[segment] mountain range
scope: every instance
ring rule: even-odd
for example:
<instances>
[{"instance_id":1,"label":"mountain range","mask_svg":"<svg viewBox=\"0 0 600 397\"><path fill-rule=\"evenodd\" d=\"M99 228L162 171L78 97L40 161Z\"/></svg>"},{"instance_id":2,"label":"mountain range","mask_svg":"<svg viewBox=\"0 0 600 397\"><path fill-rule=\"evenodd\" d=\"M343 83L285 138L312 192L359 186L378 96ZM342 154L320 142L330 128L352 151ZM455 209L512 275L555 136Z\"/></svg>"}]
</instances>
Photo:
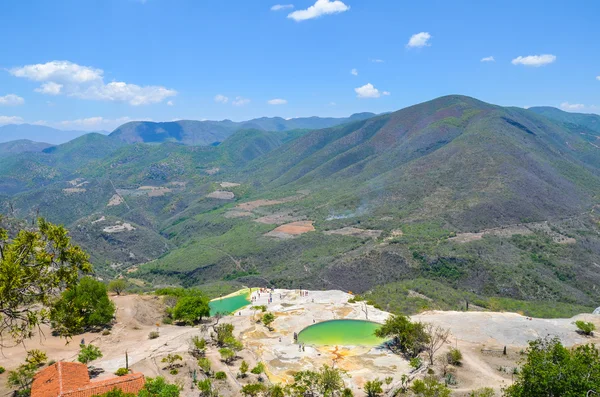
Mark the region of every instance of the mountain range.
<instances>
[{"instance_id":1,"label":"mountain range","mask_svg":"<svg viewBox=\"0 0 600 397\"><path fill-rule=\"evenodd\" d=\"M220 122L127 123L109 135L89 134L64 144L25 152L15 149L0 158L0 191L4 214L26 219L39 214L68 226L75 240L90 252L99 275L110 277L124 273L142 288L161 285L202 286L207 292L223 293L243 285L270 285L292 288L336 288L365 294L391 311L411 312L427 307L458 308L467 300L479 306L524 311L532 315L565 315L599 306L600 292L595 287L600 281L600 218L596 213L600 195L600 149L596 118L548 108L525 109L492 105L470 97L450 95L383 115L361 114L345 119L259 119L244 123Z\"/></svg>"}]
</instances>

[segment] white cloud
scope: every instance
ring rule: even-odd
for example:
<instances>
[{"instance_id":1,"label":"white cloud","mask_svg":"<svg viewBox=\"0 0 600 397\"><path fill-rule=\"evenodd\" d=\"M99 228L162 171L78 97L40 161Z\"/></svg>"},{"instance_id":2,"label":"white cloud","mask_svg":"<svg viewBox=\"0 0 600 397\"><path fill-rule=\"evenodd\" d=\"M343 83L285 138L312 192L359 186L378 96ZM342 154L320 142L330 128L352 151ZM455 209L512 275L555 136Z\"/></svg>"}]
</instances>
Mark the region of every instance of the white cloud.
<instances>
[{"instance_id":1,"label":"white cloud","mask_svg":"<svg viewBox=\"0 0 600 397\"><path fill-rule=\"evenodd\" d=\"M481 59L481 62L495 62L495 60L493 56L488 56L490 57L485 57Z\"/></svg>"},{"instance_id":2,"label":"white cloud","mask_svg":"<svg viewBox=\"0 0 600 397\"><path fill-rule=\"evenodd\" d=\"M555 62L557 58L555 55L547 54L541 55L520 56L512 60L512 65L522 65L527 66L538 67L546 65Z\"/></svg>"},{"instance_id":3,"label":"white cloud","mask_svg":"<svg viewBox=\"0 0 600 397\"><path fill-rule=\"evenodd\" d=\"M334 14L343 12L347 11L351 8L342 2L343 1L337 0L332 1L330 0L317 0L314 5L311 6L304 10L298 10L291 13L286 17L296 20L294 21L300 21L307 20L320 17L321 16L329 14Z\"/></svg>"},{"instance_id":4,"label":"white cloud","mask_svg":"<svg viewBox=\"0 0 600 397\"><path fill-rule=\"evenodd\" d=\"M284 105L288 103L288 101L284 99L275 98L277 99L272 99L268 101L267 100L268 104L273 105Z\"/></svg>"},{"instance_id":5,"label":"white cloud","mask_svg":"<svg viewBox=\"0 0 600 397\"><path fill-rule=\"evenodd\" d=\"M16 116L1 116L0 114L0 125L13 124L21 124L25 121L20 117Z\"/></svg>"},{"instance_id":6,"label":"white cloud","mask_svg":"<svg viewBox=\"0 0 600 397\"><path fill-rule=\"evenodd\" d=\"M174 102L171 100L167 102L167 105L170 106L174 106Z\"/></svg>"},{"instance_id":7,"label":"white cloud","mask_svg":"<svg viewBox=\"0 0 600 397\"><path fill-rule=\"evenodd\" d=\"M327 105L330 106L336 106L337 105L336 102L331 102Z\"/></svg>"},{"instance_id":8,"label":"white cloud","mask_svg":"<svg viewBox=\"0 0 600 397\"><path fill-rule=\"evenodd\" d=\"M392 94L388 91L384 91L383 90L382 95L386 96L390 96Z\"/></svg>"},{"instance_id":9,"label":"white cloud","mask_svg":"<svg viewBox=\"0 0 600 397\"><path fill-rule=\"evenodd\" d=\"M224 104L228 102L229 100L229 98L223 95L219 94L214 97L214 101L218 103L222 103Z\"/></svg>"},{"instance_id":10,"label":"white cloud","mask_svg":"<svg viewBox=\"0 0 600 397\"><path fill-rule=\"evenodd\" d=\"M600 81L600 76L597 76L596 79Z\"/></svg>"},{"instance_id":11,"label":"white cloud","mask_svg":"<svg viewBox=\"0 0 600 397\"><path fill-rule=\"evenodd\" d=\"M63 86L64 85L53 82L43 83L38 89L37 87L34 91L45 94L50 95L59 95L61 92Z\"/></svg>"},{"instance_id":12,"label":"white cloud","mask_svg":"<svg viewBox=\"0 0 600 397\"><path fill-rule=\"evenodd\" d=\"M565 111L571 112L590 113L596 113L600 112L600 106L592 105L587 105L578 103L572 104L568 102L564 102L560 104L560 108Z\"/></svg>"},{"instance_id":13,"label":"white cloud","mask_svg":"<svg viewBox=\"0 0 600 397\"><path fill-rule=\"evenodd\" d=\"M381 59L372 59L371 62L376 63L384 63L385 61Z\"/></svg>"},{"instance_id":14,"label":"white cloud","mask_svg":"<svg viewBox=\"0 0 600 397\"><path fill-rule=\"evenodd\" d=\"M56 95L63 94L74 97L91 100L99 100L127 102L134 106L157 103L178 93L174 90L159 86L143 86L122 82L116 82L104 83L104 70L80 65L67 61L52 61L44 64L28 65L8 70L12 75L23 78L44 83L34 91L49 95Z\"/></svg>"},{"instance_id":15,"label":"white cloud","mask_svg":"<svg viewBox=\"0 0 600 397\"><path fill-rule=\"evenodd\" d=\"M133 119L127 116L113 119L107 118L100 116L93 117L83 118L78 119L55 122L38 121L36 123L50 126L61 129L74 129L88 131L108 130L112 130L130 121L151 121L151 119L145 118L139 118Z\"/></svg>"},{"instance_id":16,"label":"white cloud","mask_svg":"<svg viewBox=\"0 0 600 397\"><path fill-rule=\"evenodd\" d=\"M358 76L358 70L355 68L353 68L350 72L352 75L357 76Z\"/></svg>"},{"instance_id":17,"label":"white cloud","mask_svg":"<svg viewBox=\"0 0 600 397\"><path fill-rule=\"evenodd\" d=\"M430 40L432 36L427 32L421 32L411 36L408 43L407 42L407 47L412 48L419 48L427 46L430 46L429 41Z\"/></svg>"},{"instance_id":18,"label":"white cloud","mask_svg":"<svg viewBox=\"0 0 600 397\"><path fill-rule=\"evenodd\" d=\"M14 94L8 94L4 96L0 96L0 105L3 106L12 106L23 105L25 101L24 100L23 98Z\"/></svg>"},{"instance_id":19,"label":"white cloud","mask_svg":"<svg viewBox=\"0 0 600 397\"><path fill-rule=\"evenodd\" d=\"M240 96L237 96L232 102L233 105L236 106L243 106L249 103L250 103L250 99L244 98Z\"/></svg>"},{"instance_id":20,"label":"white cloud","mask_svg":"<svg viewBox=\"0 0 600 397\"><path fill-rule=\"evenodd\" d=\"M370 83L366 84L366 85L356 88L355 89L358 98L378 98L382 95L390 95L390 92L386 91L382 93L377 89Z\"/></svg>"},{"instance_id":21,"label":"white cloud","mask_svg":"<svg viewBox=\"0 0 600 397\"><path fill-rule=\"evenodd\" d=\"M271 7L271 11L277 11L294 8L294 5L292 4L280 5L282 4L278 4Z\"/></svg>"}]
</instances>

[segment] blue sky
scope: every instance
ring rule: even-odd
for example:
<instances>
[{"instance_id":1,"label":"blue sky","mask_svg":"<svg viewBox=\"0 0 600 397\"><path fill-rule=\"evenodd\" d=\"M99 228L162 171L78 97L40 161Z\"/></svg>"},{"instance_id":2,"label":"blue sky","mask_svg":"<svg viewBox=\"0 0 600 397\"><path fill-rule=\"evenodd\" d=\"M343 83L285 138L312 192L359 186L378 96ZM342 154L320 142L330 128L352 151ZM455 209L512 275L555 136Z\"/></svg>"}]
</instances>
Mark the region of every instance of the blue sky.
<instances>
[{"instance_id":1,"label":"blue sky","mask_svg":"<svg viewBox=\"0 0 600 397\"><path fill-rule=\"evenodd\" d=\"M447 94L466 94L495 104L521 106L548 105L575 111L600 113L600 2L596 0L569 2L556 0L534 1L431 1L409 2L394 0L281 0L279 10L271 10L279 1L249 0L22 0L0 2L0 124L15 122L40 123L64 129L110 130L126 120L223 119L241 120L264 116L344 116L363 111L380 112L391 111ZM492 56L494 61L481 61Z\"/></svg>"}]
</instances>

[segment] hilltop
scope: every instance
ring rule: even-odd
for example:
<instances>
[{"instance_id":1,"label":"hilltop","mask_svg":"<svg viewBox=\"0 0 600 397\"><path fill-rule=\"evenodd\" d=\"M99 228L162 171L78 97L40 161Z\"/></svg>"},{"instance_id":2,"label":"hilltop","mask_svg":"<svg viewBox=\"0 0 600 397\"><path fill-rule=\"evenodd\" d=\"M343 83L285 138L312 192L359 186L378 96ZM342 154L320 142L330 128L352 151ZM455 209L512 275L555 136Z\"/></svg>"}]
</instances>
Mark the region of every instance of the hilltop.
<instances>
[{"instance_id":1,"label":"hilltop","mask_svg":"<svg viewBox=\"0 0 600 397\"><path fill-rule=\"evenodd\" d=\"M6 155L0 162L0 194L6 195L4 211L25 219L38 212L51 220L69 225L75 239L90 251L99 273L106 278L121 274L134 279L141 289L164 285L202 286L208 291L230 291L244 284L287 288L336 289L358 292L390 311L416 312L425 308L456 309L468 302L492 309L522 310L526 314L553 317L594 310L600 298L595 286L600 282L594 263L600 263L600 230L596 211L600 189L600 148L585 131L590 127L558 121L526 109L497 106L464 96L451 95L385 114L320 129L262 130L271 126L234 131L217 146L186 145L182 142L126 143L114 136L95 135L36 153ZM205 143L216 137L205 135Z\"/></svg>"}]
</instances>

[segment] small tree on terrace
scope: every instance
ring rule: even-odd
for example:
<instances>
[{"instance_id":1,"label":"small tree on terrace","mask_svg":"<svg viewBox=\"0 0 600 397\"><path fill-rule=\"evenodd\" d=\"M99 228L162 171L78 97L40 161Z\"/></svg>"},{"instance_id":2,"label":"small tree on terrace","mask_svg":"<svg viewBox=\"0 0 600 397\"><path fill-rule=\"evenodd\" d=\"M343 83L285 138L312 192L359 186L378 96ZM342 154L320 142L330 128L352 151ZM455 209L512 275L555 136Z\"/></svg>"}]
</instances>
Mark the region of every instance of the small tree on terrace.
<instances>
[{"instance_id":1,"label":"small tree on terrace","mask_svg":"<svg viewBox=\"0 0 600 397\"><path fill-rule=\"evenodd\" d=\"M594 332L593 332L596 328L594 324L590 322L587 322L579 320L575 322L575 324L579 331L585 335L589 336L593 336Z\"/></svg>"},{"instance_id":2,"label":"small tree on terrace","mask_svg":"<svg viewBox=\"0 0 600 397\"><path fill-rule=\"evenodd\" d=\"M272 313L269 312L265 314L262 319L263 324L271 331L272 329L271 325L274 321L276 318L276 316Z\"/></svg>"},{"instance_id":3,"label":"small tree on terrace","mask_svg":"<svg viewBox=\"0 0 600 397\"><path fill-rule=\"evenodd\" d=\"M393 338L393 343L402 353L411 357L417 356L425 347L429 340L429 335L425 332L425 328L423 324L419 322L415 323L411 322L407 316L399 315L389 317L381 327L375 331L375 335L381 338Z\"/></svg>"},{"instance_id":4,"label":"small tree on terrace","mask_svg":"<svg viewBox=\"0 0 600 397\"><path fill-rule=\"evenodd\" d=\"M110 281L108 285L108 290L117 294L117 295L121 295L127 288L128 284L124 279L120 278Z\"/></svg>"},{"instance_id":5,"label":"small tree on terrace","mask_svg":"<svg viewBox=\"0 0 600 397\"><path fill-rule=\"evenodd\" d=\"M424 349L430 361L430 365L434 365L434 357L438 350L447 342L450 335L450 329L445 329L439 326L435 326L431 324L425 324L425 331L428 336L426 343L425 341Z\"/></svg>"},{"instance_id":6,"label":"small tree on terrace","mask_svg":"<svg viewBox=\"0 0 600 397\"><path fill-rule=\"evenodd\" d=\"M195 296L185 296L180 299L172 310L172 316L174 320L184 322L190 325L196 324L201 321L203 317L208 317L210 314L209 299L201 295Z\"/></svg>"},{"instance_id":7,"label":"small tree on terrace","mask_svg":"<svg viewBox=\"0 0 600 397\"><path fill-rule=\"evenodd\" d=\"M223 361L228 365L232 363L236 356L236 353L232 350L228 348L223 348L219 349L219 352Z\"/></svg>"},{"instance_id":8,"label":"small tree on terrace","mask_svg":"<svg viewBox=\"0 0 600 397\"><path fill-rule=\"evenodd\" d=\"M0 339L0 348L20 343L31 336L34 329L50 322L50 310L54 305L54 297L63 290L74 287L77 283L79 274L91 272L92 268L85 253L78 247L71 244L67 230L60 226L56 226L40 218L36 229L25 229L20 231L11 239L7 230L0 226L0 336L9 336ZM73 329L65 328L62 334L68 337L74 333ZM80 320L77 313L71 313L75 320ZM4 219L0 215L0 223Z\"/></svg>"},{"instance_id":9,"label":"small tree on terrace","mask_svg":"<svg viewBox=\"0 0 600 397\"><path fill-rule=\"evenodd\" d=\"M383 393L383 387L382 389L383 382L378 378L372 381L367 381L364 386L364 390L367 395L367 397L378 397L382 395Z\"/></svg>"},{"instance_id":10,"label":"small tree on terrace","mask_svg":"<svg viewBox=\"0 0 600 397\"><path fill-rule=\"evenodd\" d=\"M102 357L102 353L99 348L91 344L87 345L80 345L81 349L78 355L78 361L86 365L90 362Z\"/></svg>"}]
</instances>

